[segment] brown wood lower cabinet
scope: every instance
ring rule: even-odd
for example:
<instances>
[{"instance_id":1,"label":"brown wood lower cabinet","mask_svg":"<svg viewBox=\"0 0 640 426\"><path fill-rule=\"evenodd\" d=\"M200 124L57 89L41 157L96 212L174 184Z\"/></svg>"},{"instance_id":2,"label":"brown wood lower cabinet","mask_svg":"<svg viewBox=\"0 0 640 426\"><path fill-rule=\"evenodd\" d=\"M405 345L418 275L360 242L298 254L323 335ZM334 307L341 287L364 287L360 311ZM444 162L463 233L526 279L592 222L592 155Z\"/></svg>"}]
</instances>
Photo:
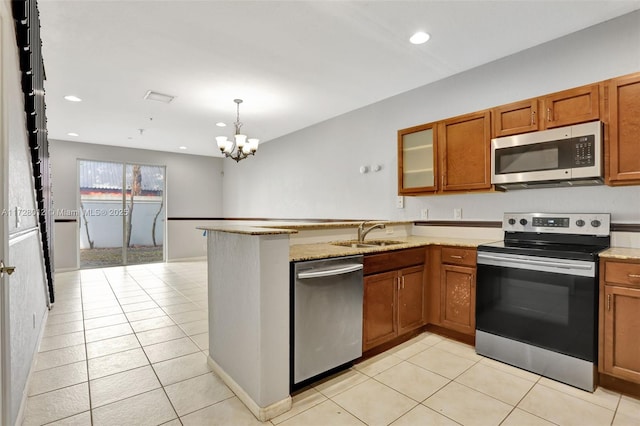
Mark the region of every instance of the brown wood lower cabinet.
<instances>
[{"instance_id":1,"label":"brown wood lower cabinet","mask_svg":"<svg viewBox=\"0 0 640 426\"><path fill-rule=\"evenodd\" d=\"M438 326L442 329L455 331L471 337L475 336L475 322L476 248L445 246L432 246L429 250L429 323Z\"/></svg>"},{"instance_id":2,"label":"brown wood lower cabinet","mask_svg":"<svg viewBox=\"0 0 640 426\"><path fill-rule=\"evenodd\" d=\"M419 248L390 252L377 255L366 256L364 261L365 267L363 313L363 351L366 351L420 327L424 324L425 318L424 294L425 288L425 270L424 266L426 253L425 248Z\"/></svg>"},{"instance_id":3,"label":"brown wood lower cabinet","mask_svg":"<svg viewBox=\"0 0 640 426\"><path fill-rule=\"evenodd\" d=\"M601 262L600 305L600 334L599 371L617 378L640 384L640 262L622 261L607 261Z\"/></svg>"},{"instance_id":4,"label":"brown wood lower cabinet","mask_svg":"<svg viewBox=\"0 0 640 426\"><path fill-rule=\"evenodd\" d=\"M441 269L441 325L448 328L468 334L475 334L475 268L467 266L461 266L442 264Z\"/></svg>"},{"instance_id":5,"label":"brown wood lower cabinet","mask_svg":"<svg viewBox=\"0 0 640 426\"><path fill-rule=\"evenodd\" d=\"M393 339L397 336L397 323L396 319L397 305L397 272L390 272L372 275L364 278L363 326L363 350L369 349L377 345Z\"/></svg>"}]
</instances>

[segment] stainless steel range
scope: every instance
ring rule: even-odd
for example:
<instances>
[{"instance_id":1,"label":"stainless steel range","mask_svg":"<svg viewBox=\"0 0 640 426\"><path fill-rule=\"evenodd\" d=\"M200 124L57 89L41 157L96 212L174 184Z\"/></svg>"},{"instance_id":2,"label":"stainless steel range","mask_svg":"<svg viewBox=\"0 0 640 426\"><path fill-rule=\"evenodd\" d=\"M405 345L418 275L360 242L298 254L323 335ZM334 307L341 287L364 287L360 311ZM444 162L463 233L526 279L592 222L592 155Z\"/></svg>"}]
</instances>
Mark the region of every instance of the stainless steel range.
<instances>
[{"instance_id":1,"label":"stainless steel range","mask_svg":"<svg viewBox=\"0 0 640 426\"><path fill-rule=\"evenodd\" d=\"M594 391L597 356L598 253L610 246L610 214L593 214L505 213L503 220L504 240L479 246L477 262L476 317L476 352L588 391Z\"/></svg>"}]
</instances>

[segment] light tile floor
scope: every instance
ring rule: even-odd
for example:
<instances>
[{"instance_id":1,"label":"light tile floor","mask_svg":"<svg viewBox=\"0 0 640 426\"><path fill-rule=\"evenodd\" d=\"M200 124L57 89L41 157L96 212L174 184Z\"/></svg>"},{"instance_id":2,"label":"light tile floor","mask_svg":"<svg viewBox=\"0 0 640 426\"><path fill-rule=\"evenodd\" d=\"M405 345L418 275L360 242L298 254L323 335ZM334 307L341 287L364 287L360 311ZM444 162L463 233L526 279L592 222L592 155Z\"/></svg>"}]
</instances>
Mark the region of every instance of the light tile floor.
<instances>
[{"instance_id":1,"label":"light tile floor","mask_svg":"<svg viewBox=\"0 0 640 426\"><path fill-rule=\"evenodd\" d=\"M56 304L50 312L28 393L24 425L255 425L260 424L207 365L208 344L206 262L183 262L97 269L56 274ZM599 388L592 394L477 355L472 347L426 332L410 341L317 384L295 395L292 410L265 423L269 425L457 425L616 425L640 425L640 400Z\"/></svg>"}]
</instances>

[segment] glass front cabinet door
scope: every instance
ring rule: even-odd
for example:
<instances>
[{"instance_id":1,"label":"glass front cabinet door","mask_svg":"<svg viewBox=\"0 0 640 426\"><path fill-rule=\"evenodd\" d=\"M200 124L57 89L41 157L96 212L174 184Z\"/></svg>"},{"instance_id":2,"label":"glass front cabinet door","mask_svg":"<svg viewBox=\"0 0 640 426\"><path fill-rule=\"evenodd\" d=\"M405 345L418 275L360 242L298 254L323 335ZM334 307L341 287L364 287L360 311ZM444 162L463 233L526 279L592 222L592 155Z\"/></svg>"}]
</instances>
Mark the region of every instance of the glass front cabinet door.
<instances>
[{"instance_id":1,"label":"glass front cabinet door","mask_svg":"<svg viewBox=\"0 0 640 426\"><path fill-rule=\"evenodd\" d=\"M432 123L404 129L398 130L398 193L401 195L416 195L431 192L437 191L437 178L436 161L437 155L435 143L436 139L436 128L435 123Z\"/></svg>"}]
</instances>

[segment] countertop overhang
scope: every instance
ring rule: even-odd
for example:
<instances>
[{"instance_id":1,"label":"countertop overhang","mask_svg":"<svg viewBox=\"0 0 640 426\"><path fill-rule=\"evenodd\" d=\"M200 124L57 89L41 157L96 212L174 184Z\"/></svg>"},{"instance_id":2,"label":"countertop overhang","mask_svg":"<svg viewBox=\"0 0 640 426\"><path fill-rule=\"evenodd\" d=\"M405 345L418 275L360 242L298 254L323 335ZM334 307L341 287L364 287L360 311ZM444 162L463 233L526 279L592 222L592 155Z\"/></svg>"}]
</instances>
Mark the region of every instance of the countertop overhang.
<instances>
[{"instance_id":1,"label":"countertop overhang","mask_svg":"<svg viewBox=\"0 0 640 426\"><path fill-rule=\"evenodd\" d=\"M379 253L410 248L434 245L440 245L475 248L479 245L493 241L494 240L437 237L407 236L409 237L394 238L390 241L402 241L402 243L377 247L348 247L332 244L339 241L323 243L305 244L299 244L290 246L289 261L301 261L354 255Z\"/></svg>"},{"instance_id":2,"label":"countertop overhang","mask_svg":"<svg viewBox=\"0 0 640 426\"><path fill-rule=\"evenodd\" d=\"M640 260L640 248L613 247L607 249L599 254L600 258L610 259L631 260Z\"/></svg>"},{"instance_id":3,"label":"countertop overhang","mask_svg":"<svg viewBox=\"0 0 640 426\"><path fill-rule=\"evenodd\" d=\"M364 221L324 222L306 222L284 221L259 221L247 223L242 221L220 221L220 223L197 227L197 229L208 231L215 231L240 234L257 235L292 234L307 230L315 230L334 229L353 228L358 226ZM372 220L367 222L368 225L372 225L382 223L388 226L401 225L409 225L414 223L414 221L394 221Z\"/></svg>"}]
</instances>

